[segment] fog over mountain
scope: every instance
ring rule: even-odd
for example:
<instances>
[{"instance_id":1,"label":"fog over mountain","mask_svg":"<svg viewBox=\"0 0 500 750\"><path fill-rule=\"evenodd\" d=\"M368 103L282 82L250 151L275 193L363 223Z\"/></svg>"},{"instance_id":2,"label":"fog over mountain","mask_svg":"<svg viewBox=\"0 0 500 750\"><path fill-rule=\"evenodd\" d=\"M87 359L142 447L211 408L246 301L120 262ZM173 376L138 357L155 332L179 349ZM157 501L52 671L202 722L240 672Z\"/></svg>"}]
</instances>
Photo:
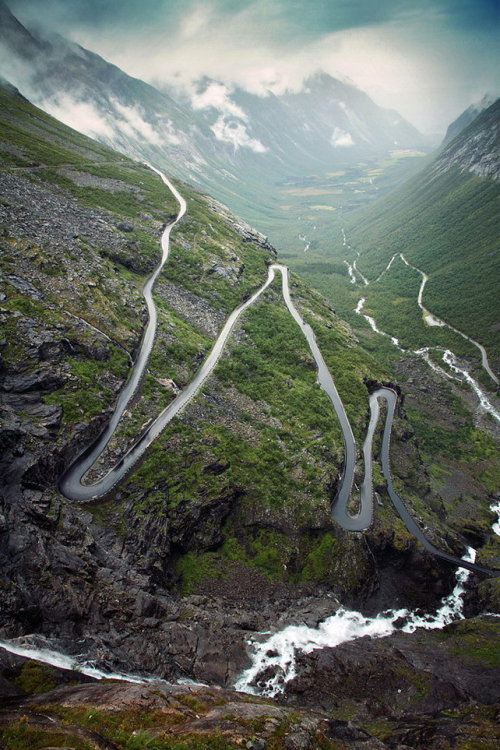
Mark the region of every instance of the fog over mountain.
<instances>
[{"instance_id":1,"label":"fog over mountain","mask_svg":"<svg viewBox=\"0 0 500 750\"><path fill-rule=\"evenodd\" d=\"M265 96L205 76L185 90L173 85L159 89L130 76L100 56L65 38L40 28L24 26L10 11L6 4L0 3L0 57L2 74L29 99L68 125L135 158L152 162L203 187L267 233L271 230L255 207L267 208L272 201L278 202L274 210L280 212L281 197L275 195L277 186L294 177L301 178L313 171L334 170L367 158L384 157L393 150L425 151L429 145L427 139L395 110L380 107L364 92L352 84L322 73L309 76L299 91L268 92Z\"/></svg>"},{"instance_id":2,"label":"fog over mountain","mask_svg":"<svg viewBox=\"0 0 500 750\"><path fill-rule=\"evenodd\" d=\"M497 31L499 20L498 4L491 0L455 2L451 0L386 0L382 2L311 0L305 13L302 4L280 0L223 0L197 1L154 0L145 4L132 0L120 3L50 0L42 5L34 0L11 0L10 7L22 22L35 23L65 35L106 58L131 74L158 85L178 85L196 95L193 83L206 75L232 87L237 86L261 96L301 90L306 80L319 69L337 77L348 77L384 107L395 108L422 131L443 133L451 120L486 93L498 93L496 71L498 66Z\"/></svg>"}]
</instances>

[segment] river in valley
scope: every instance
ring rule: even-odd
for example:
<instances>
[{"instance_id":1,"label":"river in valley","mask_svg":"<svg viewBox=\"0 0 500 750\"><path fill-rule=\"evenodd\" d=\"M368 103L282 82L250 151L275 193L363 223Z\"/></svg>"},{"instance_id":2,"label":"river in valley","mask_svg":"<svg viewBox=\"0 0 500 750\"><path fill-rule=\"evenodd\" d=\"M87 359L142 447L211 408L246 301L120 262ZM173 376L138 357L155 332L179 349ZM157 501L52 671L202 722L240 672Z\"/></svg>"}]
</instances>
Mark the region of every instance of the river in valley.
<instances>
[{"instance_id":1,"label":"river in valley","mask_svg":"<svg viewBox=\"0 0 500 750\"><path fill-rule=\"evenodd\" d=\"M414 354L421 357L433 370L446 378L466 383L477 396L480 409L484 412L490 414L495 421L500 422L500 411L494 404L477 381L464 366L460 364L458 357L451 350L440 347L423 347L416 350L407 350L402 347L398 338L379 328L374 318L363 311L367 297L361 296L354 311L357 315L362 315L375 333L389 338L394 345L401 352ZM458 334L476 347L480 351L482 367L496 385L500 382L491 369L485 348L470 337L437 317L423 306L423 293L429 277L420 269L408 262L401 252L393 255L386 267L373 283L377 283L384 275L389 272L395 260L399 258L406 265L421 274L422 279L418 292L417 303L422 311L425 322L430 326L446 327ZM438 352L447 369L437 364L430 356L433 351ZM365 286L367 285L365 277L363 277Z\"/></svg>"}]
</instances>

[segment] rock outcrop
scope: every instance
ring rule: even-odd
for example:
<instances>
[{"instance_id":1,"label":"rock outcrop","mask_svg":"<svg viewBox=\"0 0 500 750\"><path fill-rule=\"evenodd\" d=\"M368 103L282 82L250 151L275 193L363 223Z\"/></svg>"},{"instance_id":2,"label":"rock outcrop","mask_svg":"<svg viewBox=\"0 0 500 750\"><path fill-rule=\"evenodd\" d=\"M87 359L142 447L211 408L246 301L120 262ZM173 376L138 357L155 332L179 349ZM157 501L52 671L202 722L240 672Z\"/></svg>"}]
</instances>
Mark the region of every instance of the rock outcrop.
<instances>
[{"instance_id":1,"label":"rock outcrop","mask_svg":"<svg viewBox=\"0 0 500 750\"><path fill-rule=\"evenodd\" d=\"M159 180L146 169L65 129L15 95L3 92L11 124L21 130L16 161L0 171L3 275L1 279L0 460L0 629L4 639L35 634L56 648L120 670L170 679L187 678L228 686L249 661L245 645L250 634L301 621L314 625L336 610L339 600L371 612L386 606L431 606L452 587L453 571L423 552L385 507L368 535L350 535L334 527L329 508L330 494L342 465L342 441L297 326L283 310L281 296L272 289L237 331L204 391L151 448L143 463L108 497L79 507L58 493L58 479L70 462L98 436L111 412L138 345L146 314L139 288L159 255L158 238L164 220L176 207ZM108 470L146 425L193 376L228 313L264 281L273 252L266 239L219 208L214 214L208 199L185 187L189 210L176 232L167 271L157 288L159 333L142 387L96 472ZM322 297L294 278L293 293L298 306L317 331L323 349L341 376L358 434L365 429L367 392L362 378L370 375L373 362L358 348L349 327L338 320ZM420 457L407 422L401 414L396 452L406 484L431 494L428 477L417 477ZM424 508L439 541L459 552L464 544L459 527L449 530L441 513ZM307 747L315 738L300 722L289 733L287 749ZM358 729L338 724L328 730L359 740ZM217 712L207 726L224 720ZM81 176L90 160L88 182Z\"/></svg>"}]
</instances>

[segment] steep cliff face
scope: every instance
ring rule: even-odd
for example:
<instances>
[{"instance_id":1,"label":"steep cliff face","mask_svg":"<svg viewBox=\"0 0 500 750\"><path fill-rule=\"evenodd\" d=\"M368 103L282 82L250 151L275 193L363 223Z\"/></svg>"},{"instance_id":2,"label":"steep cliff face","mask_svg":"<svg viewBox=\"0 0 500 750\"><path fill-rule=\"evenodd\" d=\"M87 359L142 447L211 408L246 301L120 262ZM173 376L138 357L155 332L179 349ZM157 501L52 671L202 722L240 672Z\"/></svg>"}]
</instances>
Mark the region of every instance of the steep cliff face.
<instances>
[{"instance_id":1,"label":"steep cliff face","mask_svg":"<svg viewBox=\"0 0 500 750\"><path fill-rule=\"evenodd\" d=\"M400 604L428 606L449 587L453 572L421 551L388 506L381 508L376 526L366 535L349 535L334 526L329 513L332 493L342 465L342 437L324 394L316 387L316 370L300 332L286 311L276 283L247 314L203 391L154 443L141 465L110 496L81 507L63 499L56 486L63 469L102 429L135 355L145 319L142 284L158 258L160 230L178 209L164 185L150 170L68 129L29 104L12 89L2 88L1 165L2 320L3 324L1 385L2 509L0 532L2 633L9 637L34 632L55 638L60 647L129 670L229 683L247 661L245 644L248 634L301 618L314 624L332 612L338 599L371 608ZM94 476L116 462L135 435L190 381L230 311L263 282L274 253L268 241L218 203L182 184L189 210L172 237L171 256L154 292L159 314L157 339L141 391ZM364 378L385 379L384 369L358 347L352 333L318 294L293 276L292 291L296 304L315 330L358 437L365 432L367 402ZM402 412L396 429L405 485L431 492L427 478L418 478L419 452ZM465 541L436 508L418 506L438 543L460 553Z\"/></svg>"},{"instance_id":2,"label":"steep cliff face","mask_svg":"<svg viewBox=\"0 0 500 750\"><path fill-rule=\"evenodd\" d=\"M488 94L486 94L480 101L471 105L465 110L448 126L442 145L443 146L449 143L474 121L481 113L495 102L495 97Z\"/></svg>"},{"instance_id":3,"label":"steep cliff face","mask_svg":"<svg viewBox=\"0 0 500 750\"><path fill-rule=\"evenodd\" d=\"M439 175L456 167L461 172L470 172L481 177L489 177L496 181L500 180L500 101L498 99L483 111L478 113L476 117L461 130L449 141L445 141L445 146L440 152L430 171L431 175Z\"/></svg>"}]
</instances>

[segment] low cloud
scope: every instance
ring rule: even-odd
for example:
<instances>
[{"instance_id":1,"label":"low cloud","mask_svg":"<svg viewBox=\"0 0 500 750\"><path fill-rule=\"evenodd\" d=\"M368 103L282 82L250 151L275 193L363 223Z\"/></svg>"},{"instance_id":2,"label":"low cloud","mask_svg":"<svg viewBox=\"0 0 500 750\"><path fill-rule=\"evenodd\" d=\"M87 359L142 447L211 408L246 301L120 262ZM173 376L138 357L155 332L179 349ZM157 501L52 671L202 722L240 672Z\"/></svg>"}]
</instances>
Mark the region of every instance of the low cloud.
<instances>
[{"instance_id":1,"label":"low cloud","mask_svg":"<svg viewBox=\"0 0 500 750\"><path fill-rule=\"evenodd\" d=\"M79 100L67 94L45 98L36 102L39 106L53 116L67 125L89 136L115 144L128 139L132 141L143 140L155 145L179 145L181 141L170 120L162 124L161 129L146 121L137 107L124 105L115 99L109 100L113 111L103 114L90 102Z\"/></svg>"},{"instance_id":2,"label":"low cloud","mask_svg":"<svg viewBox=\"0 0 500 750\"><path fill-rule=\"evenodd\" d=\"M113 127L101 116L96 108L90 103L82 101L77 101L72 97L68 95L63 95L56 97L42 100L41 102L37 102L39 106L50 114L70 127L91 137L112 140L115 134Z\"/></svg>"},{"instance_id":3,"label":"low cloud","mask_svg":"<svg viewBox=\"0 0 500 750\"><path fill-rule=\"evenodd\" d=\"M201 109L210 106L245 123L243 112L227 111L226 89L238 86L261 96L301 90L304 81L319 68L336 77L348 77L380 105L400 111L402 115L424 130L442 129L467 106L487 92L497 94L498 41L496 32L497 4L491 0L355 0L311 0L306 9L290 0L186 0L182 3L171 0L148 0L146 13L140 0L123 0L118 9L114 3L91 0L47 0L42 4L37 0L8 0L14 11L21 10L21 19L38 20L109 59L127 72L157 85L193 90L193 82L206 77L222 82L219 86L194 95Z\"/></svg>"},{"instance_id":4,"label":"low cloud","mask_svg":"<svg viewBox=\"0 0 500 750\"><path fill-rule=\"evenodd\" d=\"M331 142L334 147L347 147L354 146L355 144L351 134L337 127L336 126L331 137Z\"/></svg>"},{"instance_id":5,"label":"low cloud","mask_svg":"<svg viewBox=\"0 0 500 750\"><path fill-rule=\"evenodd\" d=\"M119 126L126 135L134 139L142 138L154 145L161 145L164 139L149 122L145 121L140 111L137 107L129 106L122 104L117 99L110 99L112 106L119 115ZM168 141L172 142L172 133ZM180 139L177 138L177 144Z\"/></svg>"},{"instance_id":6,"label":"low cloud","mask_svg":"<svg viewBox=\"0 0 500 750\"><path fill-rule=\"evenodd\" d=\"M251 137L248 132L244 124L235 120L227 120L222 114L210 128L218 140L232 144L236 150L239 148L248 148L257 153L264 153L269 150L257 139Z\"/></svg>"},{"instance_id":7,"label":"low cloud","mask_svg":"<svg viewBox=\"0 0 500 750\"><path fill-rule=\"evenodd\" d=\"M227 86L219 82L212 82L201 92L193 91L191 94L191 102L194 109L203 109L214 108L222 114L235 117L245 121L247 120L247 116L243 110L230 99L230 91Z\"/></svg>"},{"instance_id":8,"label":"low cloud","mask_svg":"<svg viewBox=\"0 0 500 750\"><path fill-rule=\"evenodd\" d=\"M210 127L217 140L231 144L235 150L239 148L247 148L257 153L264 153L269 150L262 142L249 134L247 126L248 117L244 110L231 99L231 90L223 83L212 81L201 92L197 86L190 91L191 104L195 110L208 110L215 109L218 114L216 121Z\"/></svg>"}]
</instances>

